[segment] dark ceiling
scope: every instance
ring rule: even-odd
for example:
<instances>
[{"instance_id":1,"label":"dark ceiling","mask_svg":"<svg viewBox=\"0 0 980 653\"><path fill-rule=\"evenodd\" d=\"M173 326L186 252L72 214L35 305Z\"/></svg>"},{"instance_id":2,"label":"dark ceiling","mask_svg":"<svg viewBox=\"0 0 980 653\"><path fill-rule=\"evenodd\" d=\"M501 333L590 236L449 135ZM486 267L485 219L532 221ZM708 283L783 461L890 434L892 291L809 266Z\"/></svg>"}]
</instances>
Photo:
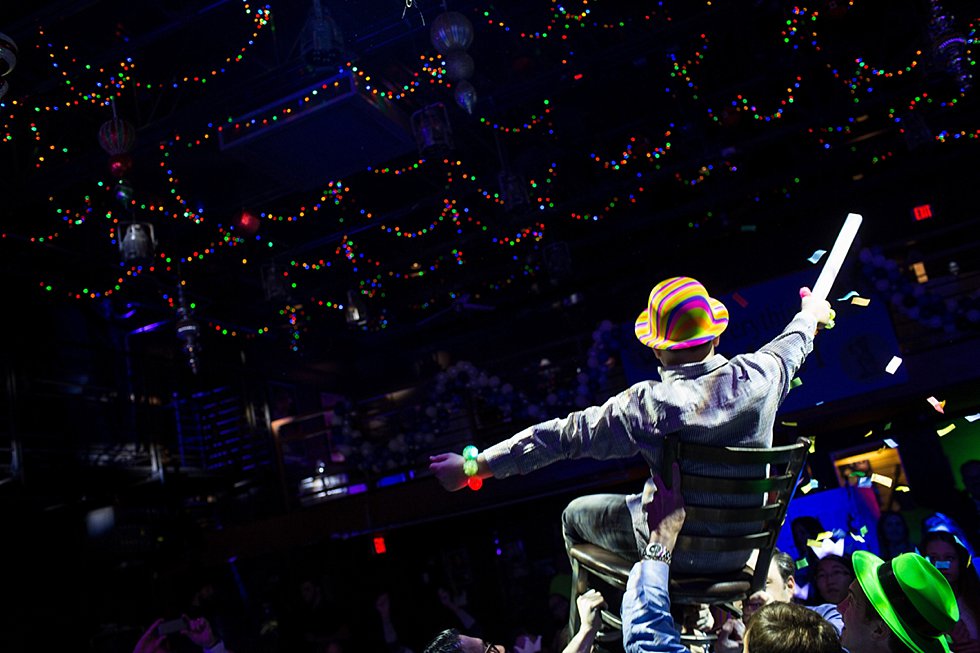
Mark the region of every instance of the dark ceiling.
<instances>
[{"instance_id":1,"label":"dark ceiling","mask_svg":"<svg viewBox=\"0 0 980 653\"><path fill-rule=\"evenodd\" d=\"M443 8L435 2L326 1L324 5L345 37L344 62L316 67L304 59L300 36L311 4L279 3L102 0L25 3L5 9L0 26L21 49L3 106L0 158L4 274L16 300L46 307L54 317L80 312L132 332L148 326L146 340L182 356L174 330L179 284L213 362L243 342L284 366L302 362L326 371L369 357L452 346L484 353L554 337L555 323L587 329L598 319L629 320L657 278L680 273L695 275L720 293L805 266L811 251L828 247L848 210L865 213L864 242L890 246L925 233L909 216L913 206L930 202L945 227L973 220L972 181L976 167L977 91L958 76L946 36L972 38L976 6L963 2L823 1L808 9L781 2L541 2L449 3L473 22L476 102L471 116L453 102L453 90L422 66L440 60L428 32ZM131 202L123 203L96 134L112 114L107 97L137 130L127 181ZM454 140L453 150L420 155L409 127L412 114L436 102L445 104ZM122 264L115 231L134 221L152 225L159 244L151 261ZM515 176L528 197L501 189L503 170ZM349 324L342 309L355 299L364 324ZM410 93L386 101L368 89ZM945 31L936 29L935 18L952 16ZM353 78L359 91L338 95Z\"/></svg>"}]
</instances>

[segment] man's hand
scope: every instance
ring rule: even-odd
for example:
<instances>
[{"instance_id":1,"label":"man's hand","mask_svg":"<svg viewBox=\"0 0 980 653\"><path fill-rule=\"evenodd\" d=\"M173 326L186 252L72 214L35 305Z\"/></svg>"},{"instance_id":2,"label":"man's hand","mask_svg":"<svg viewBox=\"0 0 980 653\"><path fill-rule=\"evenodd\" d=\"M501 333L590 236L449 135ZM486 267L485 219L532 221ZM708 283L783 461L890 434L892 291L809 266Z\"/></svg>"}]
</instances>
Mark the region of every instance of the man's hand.
<instances>
[{"instance_id":1,"label":"man's hand","mask_svg":"<svg viewBox=\"0 0 980 653\"><path fill-rule=\"evenodd\" d=\"M181 631L191 642L200 647L205 648L214 648L220 640L215 636L207 619L202 617L190 619L184 614L184 618L188 623L188 628Z\"/></svg>"},{"instance_id":2,"label":"man's hand","mask_svg":"<svg viewBox=\"0 0 980 653\"><path fill-rule=\"evenodd\" d=\"M456 491L466 487L468 478L464 471L464 459L461 455L452 453L444 453L430 457L430 470L444 488L449 491ZM482 479L492 478L493 474L484 456L481 452L476 459L477 467L476 476Z\"/></svg>"},{"instance_id":3,"label":"man's hand","mask_svg":"<svg viewBox=\"0 0 980 653\"><path fill-rule=\"evenodd\" d=\"M722 626L718 633L717 640L713 649L719 653L738 653L742 652L744 635L746 629L743 621L735 618L729 618Z\"/></svg>"},{"instance_id":4,"label":"man's hand","mask_svg":"<svg viewBox=\"0 0 980 653\"><path fill-rule=\"evenodd\" d=\"M167 636L157 636L157 630L163 621L160 617L149 627L141 637L134 648L133 653L162 653L166 650L163 645Z\"/></svg>"},{"instance_id":5,"label":"man's hand","mask_svg":"<svg viewBox=\"0 0 980 653\"><path fill-rule=\"evenodd\" d=\"M763 606L773 602L773 597L764 590L759 590L751 595L748 599L743 602L743 620L748 621L752 615Z\"/></svg>"},{"instance_id":6,"label":"man's hand","mask_svg":"<svg viewBox=\"0 0 980 653\"><path fill-rule=\"evenodd\" d=\"M956 624L951 634L952 642L949 647L953 653L976 653L980 652L980 641L970 638L970 634L968 629L962 620Z\"/></svg>"},{"instance_id":7,"label":"man's hand","mask_svg":"<svg viewBox=\"0 0 980 653\"><path fill-rule=\"evenodd\" d=\"M461 489L466 486L467 480L463 467L464 460L461 455L453 453L445 453L432 456L430 456L430 470L445 490L456 491Z\"/></svg>"},{"instance_id":8,"label":"man's hand","mask_svg":"<svg viewBox=\"0 0 980 653\"><path fill-rule=\"evenodd\" d=\"M576 605L579 615L582 629L591 631L599 628L601 620L598 618L602 608L606 607L606 603L601 593L594 589L591 589L586 592L578 596L576 600Z\"/></svg>"},{"instance_id":9,"label":"man's hand","mask_svg":"<svg viewBox=\"0 0 980 653\"><path fill-rule=\"evenodd\" d=\"M681 482L679 465L675 462L672 466L672 488L668 490L659 476L655 475L646 481L643 493L643 508L646 513L650 534L649 543L659 542L672 551L684 522L686 513L680 487Z\"/></svg>"},{"instance_id":10,"label":"man's hand","mask_svg":"<svg viewBox=\"0 0 980 653\"><path fill-rule=\"evenodd\" d=\"M811 290L807 287L800 288L801 306L801 311L811 314L815 318L818 323L818 327L833 328L836 314L831 308L828 300L820 300L812 296Z\"/></svg>"},{"instance_id":11,"label":"man's hand","mask_svg":"<svg viewBox=\"0 0 980 653\"><path fill-rule=\"evenodd\" d=\"M516 640L513 648L516 653L540 653L542 646L541 644L542 638L541 634L534 637L530 635L519 635Z\"/></svg>"}]
</instances>

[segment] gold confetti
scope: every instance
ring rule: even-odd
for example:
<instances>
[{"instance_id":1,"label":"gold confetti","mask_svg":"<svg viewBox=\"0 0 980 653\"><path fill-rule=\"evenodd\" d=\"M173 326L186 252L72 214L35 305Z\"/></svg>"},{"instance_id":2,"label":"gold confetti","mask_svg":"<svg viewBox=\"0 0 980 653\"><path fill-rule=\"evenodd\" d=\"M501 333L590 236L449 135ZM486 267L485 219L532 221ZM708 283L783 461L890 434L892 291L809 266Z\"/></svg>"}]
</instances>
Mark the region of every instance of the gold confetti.
<instances>
[{"instance_id":1,"label":"gold confetti","mask_svg":"<svg viewBox=\"0 0 980 653\"><path fill-rule=\"evenodd\" d=\"M955 430L956 426L955 424L951 424L946 427L938 430L937 429L937 434L941 437L946 435L952 431Z\"/></svg>"},{"instance_id":2,"label":"gold confetti","mask_svg":"<svg viewBox=\"0 0 980 653\"><path fill-rule=\"evenodd\" d=\"M868 306L870 303L870 299L856 296L851 299L851 304L854 305L864 307Z\"/></svg>"}]
</instances>

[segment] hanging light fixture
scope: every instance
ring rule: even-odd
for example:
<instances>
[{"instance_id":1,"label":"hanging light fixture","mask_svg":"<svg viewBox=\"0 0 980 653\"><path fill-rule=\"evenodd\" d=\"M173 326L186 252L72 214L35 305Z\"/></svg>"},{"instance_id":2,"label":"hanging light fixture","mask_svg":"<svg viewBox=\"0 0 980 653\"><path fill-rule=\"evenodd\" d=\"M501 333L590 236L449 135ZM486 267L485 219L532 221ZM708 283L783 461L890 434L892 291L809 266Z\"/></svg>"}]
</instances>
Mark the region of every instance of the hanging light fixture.
<instances>
[{"instance_id":1,"label":"hanging light fixture","mask_svg":"<svg viewBox=\"0 0 980 653\"><path fill-rule=\"evenodd\" d=\"M181 281L178 290L177 321L176 326L177 338L181 341L183 349L187 357L188 364L194 374L198 374L199 364L199 355L201 350L200 339L200 326L193 318L187 303L183 288L184 281Z\"/></svg>"},{"instance_id":2,"label":"hanging light fixture","mask_svg":"<svg viewBox=\"0 0 980 653\"><path fill-rule=\"evenodd\" d=\"M411 120L412 130L421 158L445 153L453 149L452 129L445 106L441 103L436 103L427 106L413 113Z\"/></svg>"},{"instance_id":3,"label":"hanging light fixture","mask_svg":"<svg viewBox=\"0 0 980 653\"><path fill-rule=\"evenodd\" d=\"M345 318L348 324L352 326L363 326L367 324L368 320L367 309L366 305L354 290L348 290L347 295L347 303L345 307Z\"/></svg>"},{"instance_id":4,"label":"hanging light fixture","mask_svg":"<svg viewBox=\"0 0 980 653\"><path fill-rule=\"evenodd\" d=\"M150 260L154 254L157 243L153 226L148 223L133 222L126 225L119 241L119 246L123 261L132 264Z\"/></svg>"},{"instance_id":5,"label":"hanging light fixture","mask_svg":"<svg viewBox=\"0 0 980 653\"><path fill-rule=\"evenodd\" d=\"M344 42L343 35L337 24L327 11L322 8L319 0L313 0L311 12L300 34L300 51L303 58L308 64L316 68L334 66L340 63L344 57Z\"/></svg>"}]
</instances>

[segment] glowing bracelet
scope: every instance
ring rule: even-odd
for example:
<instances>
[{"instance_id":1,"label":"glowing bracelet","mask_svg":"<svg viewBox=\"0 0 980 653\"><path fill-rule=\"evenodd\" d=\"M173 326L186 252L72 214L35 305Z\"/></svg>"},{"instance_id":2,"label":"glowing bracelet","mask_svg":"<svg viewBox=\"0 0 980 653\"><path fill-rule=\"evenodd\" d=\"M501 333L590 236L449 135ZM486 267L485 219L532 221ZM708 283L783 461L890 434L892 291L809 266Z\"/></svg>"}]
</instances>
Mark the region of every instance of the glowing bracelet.
<instances>
[{"instance_id":1,"label":"glowing bracelet","mask_svg":"<svg viewBox=\"0 0 980 653\"><path fill-rule=\"evenodd\" d=\"M479 469L479 465L477 460L479 453L478 448L472 445L468 445L463 450L462 455L464 459L463 468L464 473L467 477L467 485L474 491L479 490L482 486L483 482L481 478L476 475Z\"/></svg>"}]
</instances>

